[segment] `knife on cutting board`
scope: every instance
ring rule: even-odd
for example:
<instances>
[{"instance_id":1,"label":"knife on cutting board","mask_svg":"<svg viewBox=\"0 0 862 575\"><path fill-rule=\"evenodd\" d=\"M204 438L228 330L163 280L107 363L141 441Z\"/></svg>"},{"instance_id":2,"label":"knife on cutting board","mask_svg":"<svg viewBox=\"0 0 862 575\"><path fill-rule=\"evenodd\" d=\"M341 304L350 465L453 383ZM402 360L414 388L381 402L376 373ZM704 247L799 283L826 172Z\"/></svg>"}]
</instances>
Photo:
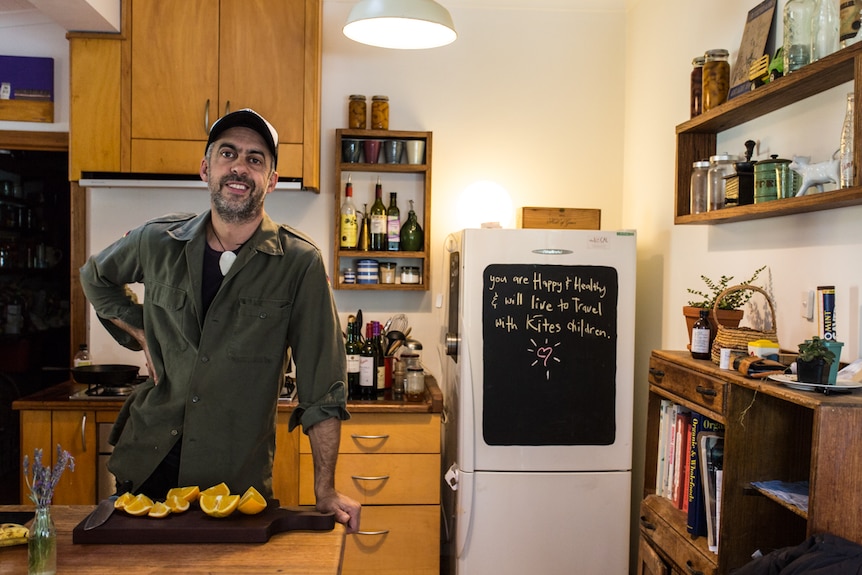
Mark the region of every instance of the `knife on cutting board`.
<instances>
[{"instance_id":1,"label":"knife on cutting board","mask_svg":"<svg viewBox=\"0 0 862 575\"><path fill-rule=\"evenodd\" d=\"M98 504L96 508L85 520L83 527L84 530L91 530L105 523L111 516L115 508L114 504L118 497L117 495L113 495Z\"/></svg>"}]
</instances>

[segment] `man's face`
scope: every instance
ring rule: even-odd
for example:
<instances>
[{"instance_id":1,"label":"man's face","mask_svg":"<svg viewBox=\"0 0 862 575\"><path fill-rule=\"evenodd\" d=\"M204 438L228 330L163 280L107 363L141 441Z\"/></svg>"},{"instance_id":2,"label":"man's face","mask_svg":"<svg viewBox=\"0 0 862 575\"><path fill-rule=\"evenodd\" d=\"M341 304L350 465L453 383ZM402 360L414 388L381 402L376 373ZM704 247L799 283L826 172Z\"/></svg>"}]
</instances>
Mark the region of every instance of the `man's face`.
<instances>
[{"instance_id":1,"label":"man's face","mask_svg":"<svg viewBox=\"0 0 862 575\"><path fill-rule=\"evenodd\" d=\"M277 174L272 168L272 158L264 141L258 133L248 128L236 127L225 131L210 147L201 165L200 175L208 184L213 208L226 222L237 223L247 222L259 218L262 212L265 195L273 190L278 178Z\"/></svg>"}]
</instances>

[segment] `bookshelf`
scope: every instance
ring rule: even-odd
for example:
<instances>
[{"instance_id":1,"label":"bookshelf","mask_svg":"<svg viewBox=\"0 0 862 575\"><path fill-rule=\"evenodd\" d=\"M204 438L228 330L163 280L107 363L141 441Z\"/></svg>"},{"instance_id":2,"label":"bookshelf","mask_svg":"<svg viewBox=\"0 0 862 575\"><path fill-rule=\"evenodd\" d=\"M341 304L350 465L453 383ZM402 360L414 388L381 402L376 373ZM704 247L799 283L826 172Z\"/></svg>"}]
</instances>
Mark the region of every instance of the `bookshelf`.
<instances>
[{"instance_id":1,"label":"bookshelf","mask_svg":"<svg viewBox=\"0 0 862 575\"><path fill-rule=\"evenodd\" d=\"M862 492L857 488L862 478L862 394L832 395L792 390L776 382L755 380L722 369L708 360L693 360L688 351L653 350L650 361L643 500L641 506L639 573L726 573L747 563L756 550L768 551L797 544L814 533L828 532L862 545ZM657 460L659 449L659 417L662 398L702 414L724 425L724 454L720 520L718 554L710 552L705 537L692 538L686 529L687 515L667 498L656 494ZM809 480L809 506L807 512L766 496L751 483L772 480L793 482Z\"/></svg>"}]
</instances>

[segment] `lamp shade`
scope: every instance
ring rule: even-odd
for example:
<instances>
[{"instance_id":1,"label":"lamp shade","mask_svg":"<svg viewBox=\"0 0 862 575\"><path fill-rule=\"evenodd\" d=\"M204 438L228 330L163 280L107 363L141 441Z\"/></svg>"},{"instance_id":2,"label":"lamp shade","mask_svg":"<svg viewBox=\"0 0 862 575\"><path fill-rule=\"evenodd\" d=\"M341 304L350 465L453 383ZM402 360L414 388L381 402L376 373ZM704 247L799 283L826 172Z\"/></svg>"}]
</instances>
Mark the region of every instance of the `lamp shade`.
<instances>
[{"instance_id":1,"label":"lamp shade","mask_svg":"<svg viewBox=\"0 0 862 575\"><path fill-rule=\"evenodd\" d=\"M378 47L400 49L422 49L443 46L452 43L457 37L451 16L445 8L433 0L361 0L353 8L343 29L345 36L357 42Z\"/></svg>"}]
</instances>

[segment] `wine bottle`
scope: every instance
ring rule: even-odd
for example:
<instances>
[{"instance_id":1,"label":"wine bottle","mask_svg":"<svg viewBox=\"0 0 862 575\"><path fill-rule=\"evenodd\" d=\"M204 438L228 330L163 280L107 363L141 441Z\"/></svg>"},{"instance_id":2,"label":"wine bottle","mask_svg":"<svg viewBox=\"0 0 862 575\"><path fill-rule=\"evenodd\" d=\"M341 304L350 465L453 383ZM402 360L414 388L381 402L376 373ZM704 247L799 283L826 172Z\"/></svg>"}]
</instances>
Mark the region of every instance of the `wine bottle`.
<instances>
[{"instance_id":1,"label":"wine bottle","mask_svg":"<svg viewBox=\"0 0 862 575\"><path fill-rule=\"evenodd\" d=\"M357 248L358 230L356 208L353 199L353 190L350 177L349 175L345 188L345 200L341 207L340 228L340 249L345 250L353 250Z\"/></svg>"},{"instance_id":2,"label":"wine bottle","mask_svg":"<svg viewBox=\"0 0 862 575\"><path fill-rule=\"evenodd\" d=\"M406 251L419 251L424 249L424 238L422 229L418 222L416 214L413 208L413 201L409 200L410 208L407 220L400 230L401 250Z\"/></svg>"},{"instance_id":3,"label":"wine bottle","mask_svg":"<svg viewBox=\"0 0 862 575\"><path fill-rule=\"evenodd\" d=\"M703 308L700 312L700 316L692 328L691 347L691 354L694 359L710 359L711 355L711 330L708 318L709 310Z\"/></svg>"},{"instance_id":4,"label":"wine bottle","mask_svg":"<svg viewBox=\"0 0 862 575\"><path fill-rule=\"evenodd\" d=\"M385 364L385 349L381 340L384 336L382 334L382 327L380 323L376 321L372 323L372 336L376 352L376 366L377 370L376 389L377 396L384 394L386 387Z\"/></svg>"},{"instance_id":5,"label":"wine bottle","mask_svg":"<svg viewBox=\"0 0 862 575\"><path fill-rule=\"evenodd\" d=\"M400 243L400 211L397 205L397 193L390 193L390 204L387 210L387 247L388 251L398 251Z\"/></svg>"},{"instance_id":6,"label":"wine bottle","mask_svg":"<svg viewBox=\"0 0 862 575\"><path fill-rule=\"evenodd\" d=\"M350 397L358 399L361 395L360 380L360 358L361 344L358 337L359 333L356 323L356 319L354 315L348 316L347 333L347 341L345 346L347 363L347 375L348 393Z\"/></svg>"},{"instance_id":7,"label":"wine bottle","mask_svg":"<svg viewBox=\"0 0 862 575\"><path fill-rule=\"evenodd\" d=\"M375 188L375 200L372 205L369 217L370 221L370 251L382 251L386 250L386 208L382 201L382 186L379 176Z\"/></svg>"},{"instance_id":8,"label":"wine bottle","mask_svg":"<svg viewBox=\"0 0 862 575\"><path fill-rule=\"evenodd\" d=\"M369 322L366 326L366 332L365 341L360 351L359 364L360 369L359 374L360 399L376 399L377 377L377 352L372 335L372 324Z\"/></svg>"}]
</instances>

